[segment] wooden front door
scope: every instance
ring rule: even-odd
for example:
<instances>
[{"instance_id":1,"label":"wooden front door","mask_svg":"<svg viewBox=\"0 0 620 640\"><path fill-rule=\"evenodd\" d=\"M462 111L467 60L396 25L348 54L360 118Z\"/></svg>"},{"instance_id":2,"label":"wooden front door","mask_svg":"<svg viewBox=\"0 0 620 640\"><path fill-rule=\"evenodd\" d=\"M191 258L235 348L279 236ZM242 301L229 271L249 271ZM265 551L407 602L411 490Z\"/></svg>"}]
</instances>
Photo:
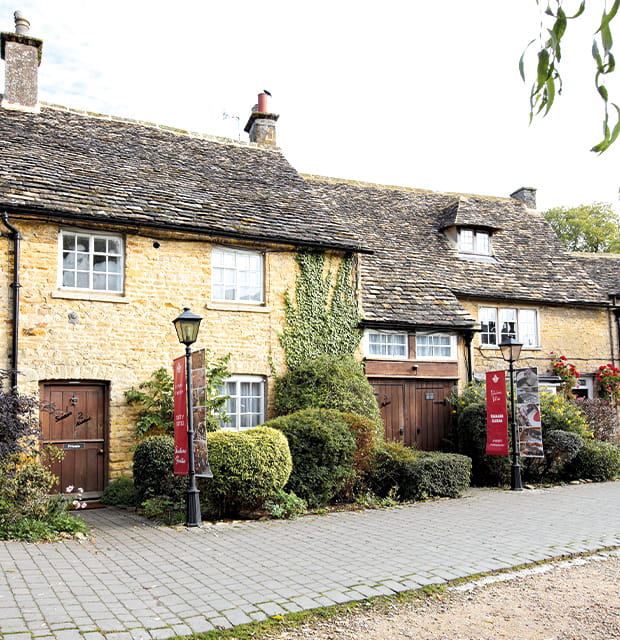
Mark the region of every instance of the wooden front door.
<instances>
[{"instance_id":1,"label":"wooden front door","mask_svg":"<svg viewBox=\"0 0 620 640\"><path fill-rule=\"evenodd\" d=\"M449 436L451 424L451 408L446 399L456 382L448 380L412 379L390 380L376 378L370 379L381 413L384 424L386 440L400 441L409 446L414 446L418 449L427 451L440 450L443 439Z\"/></svg>"},{"instance_id":2,"label":"wooden front door","mask_svg":"<svg viewBox=\"0 0 620 640\"><path fill-rule=\"evenodd\" d=\"M389 382L376 381L372 383L374 394L378 403L383 421L385 430L385 439L391 441L400 441L404 443L405 439L405 422L406 418L405 405L405 383L401 381Z\"/></svg>"},{"instance_id":3,"label":"wooden front door","mask_svg":"<svg viewBox=\"0 0 620 640\"><path fill-rule=\"evenodd\" d=\"M75 489L82 488L84 498L100 497L105 486L107 451L107 386L99 383L66 383L46 382L41 384L40 393L41 402L40 417L44 445L51 445L63 451L63 460L52 462L51 471L59 477L57 491L64 492L67 486L72 485Z\"/></svg>"}]
</instances>

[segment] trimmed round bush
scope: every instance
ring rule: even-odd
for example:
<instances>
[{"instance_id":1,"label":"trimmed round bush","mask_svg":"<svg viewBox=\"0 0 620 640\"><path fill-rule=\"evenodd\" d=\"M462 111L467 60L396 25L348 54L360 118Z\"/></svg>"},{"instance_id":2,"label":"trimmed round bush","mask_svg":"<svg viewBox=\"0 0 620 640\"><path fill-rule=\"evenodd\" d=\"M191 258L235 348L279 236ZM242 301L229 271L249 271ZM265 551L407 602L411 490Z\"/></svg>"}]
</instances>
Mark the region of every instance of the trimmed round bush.
<instances>
[{"instance_id":1,"label":"trimmed round bush","mask_svg":"<svg viewBox=\"0 0 620 640\"><path fill-rule=\"evenodd\" d=\"M350 357L323 356L298 367L277 379L275 390L275 407L277 415L287 415L304 409L315 408L333 409L341 412L358 414L368 418L382 427L382 418L372 388L365 375L361 365Z\"/></svg>"},{"instance_id":2,"label":"trimmed round bush","mask_svg":"<svg viewBox=\"0 0 620 640\"><path fill-rule=\"evenodd\" d=\"M293 469L286 488L305 500L312 507L326 505L332 500L354 474L355 439L347 421L340 411L326 409L308 409L270 420L266 425L283 432L288 441L293 463Z\"/></svg>"},{"instance_id":3,"label":"trimmed round bush","mask_svg":"<svg viewBox=\"0 0 620 640\"><path fill-rule=\"evenodd\" d=\"M417 500L432 497L459 497L470 484L472 463L470 458L464 455L433 452L422 452L414 450L398 442L386 442L377 452L368 477L369 484L374 493L382 497L392 496L402 501Z\"/></svg>"},{"instance_id":4,"label":"trimmed round bush","mask_svg":"<svg viewBox=\"0 0 620 640\"><path fill-rule=\"evenodd\" d=\"M133 474L136 497L138 504L148 499L164 497L182 505L187 487L187 476L174 476L173 469L174 443L172 436L159 435L145 438L135 448L133 460Z\"/></svg>"},{"instance_id":5,"label":"trimmed round bush","mask_svg":"<svg viewBox=\"0 0 620 640\"><path fill-rule=\"evenodd\" d=\"M588 479L599 482L614 480L620 475L620 447L610 443L593 440L586 440L583 447L577 454L573 460L567 465L566 472L571 478Z\"/></svg>"},{"instance_id":6,"label":"trimmed round bush","mask_svg":"<svg viewBox=\"0 0 620 640\"><path fill-rule=\"evenodd\" d=\"M410 484L414 489L410 499L423 499L427 497L446 497L455 498L461 496L470 485L472 462L470 458L465 455L435 452L420 452L408 466L408 470L411 476Z\"/></svg>"},{"instance_id":7,"label":"trimmed round bush","mask_svg":"<svg viewBox=\"0 0 620 640\"><path fill-rule=\"evenodd\" d=\"M238 515L241 511L261 508L267 500L279 494L285 485L291 473L292 461L287 439L281 431L264 425L251 429L240 431L221 430L207 434L209 462L214 478L199 478L198 482L205 511L218 517Z\"/></svg>"},{"instance_id":8,"label":"trimmed round bush","mask_svg":"<svg viewBox=\"0 0 620 640\"><path fill-rule=\"evenodd\" d=\"M405 497L415 493L415 489L410 483L411 478L408 470L415 457L415 451L399 442L393 442L387 441L376 452L367 477L367 481L372 492L379 496L384 498L391 495L402 500L408 499Z\"/></svg>"}]
</instances>

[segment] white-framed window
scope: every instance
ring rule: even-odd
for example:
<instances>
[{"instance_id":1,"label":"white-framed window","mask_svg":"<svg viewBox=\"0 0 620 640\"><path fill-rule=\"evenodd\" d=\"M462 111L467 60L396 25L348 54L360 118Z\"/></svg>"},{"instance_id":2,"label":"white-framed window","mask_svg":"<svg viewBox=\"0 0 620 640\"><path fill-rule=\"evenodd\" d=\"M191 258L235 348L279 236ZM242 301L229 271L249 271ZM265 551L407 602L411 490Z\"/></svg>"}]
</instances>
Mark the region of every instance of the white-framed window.
<instances>
[{"instance_id":1,"label":"white-framed window","mask_svg":"<svg viewBox=\"0 0 620 640\"><path fill-rule=\"evenodd\" d=\"M124 254L122 237L117 235L62 230L59 235L59 287L67 289L77 289L112 292L123 292L123 274Z\"/></svg>"},{"instance_id":2,"label":"white-framed window","mask_svg":"<svg viewBox=\"0 0 620 640\"><path fill-rule=\"evenodd\" d=\"M433 334L416 334L416 357L419 359L448 359L452 360L456 359L456 335L435 333Z\"/></svg>"},{"instance_id":3,"label":"white-framed window","mask_svg":"<svg viewBox=\"0 0 620 640\"><path fill-rule=\"evenodd\" d=\"M229 302L259 304L264 301L263 276L263 255L259 252L218 247L212 250L212 300L220 302Z\"/></svg>"},{"instance_id":4,"label":"white-framed window","mask_svg":"<svg viewBox=\"0 0 620 640\"><path fill-rule=\"evenodd\" d=\"M462 253L486 256L491 256L491 244L489 232L463 228L458 230L458 251Z\"/></svg>"},{"instance_id":5,"label":"white-framed window","mask_svg":"<svg viewBox=\"0 0 620 640\"><path fill-rule=\"evenodd\" d=\"M480 342L482 346L496 346L508 338L514 338L522 342L525 348L534 348L539 347L538 322L538 315L536 309L501 308L491 307L479 307L479 320L481 329Z\"/></svg>"},{"instance_id":6,"label":"white-framed window","mask_svg":"<svg viewBox=\"0 0 620 640\"><path fill-rule=\"evenodd\" d=\"M368 357L392 359L406 359L408 355L408 339L407 332L375 330L367 330L365 333L365 355Z\"/></svg>"},{"instance_id":7,"label":"white-framed window","mask_svg":"<svg viewBox=\"0 0 620 640\"><path fill-rule=\"evenodd\" d=\"M230 422L221 422L220 427L224 429L241 430L257 426L264 422L265 408L265 381L261 376L241 375L232 375L220 388L220 394L228 396L225 409L231 420Z\"/></svg>"}]
</instances>

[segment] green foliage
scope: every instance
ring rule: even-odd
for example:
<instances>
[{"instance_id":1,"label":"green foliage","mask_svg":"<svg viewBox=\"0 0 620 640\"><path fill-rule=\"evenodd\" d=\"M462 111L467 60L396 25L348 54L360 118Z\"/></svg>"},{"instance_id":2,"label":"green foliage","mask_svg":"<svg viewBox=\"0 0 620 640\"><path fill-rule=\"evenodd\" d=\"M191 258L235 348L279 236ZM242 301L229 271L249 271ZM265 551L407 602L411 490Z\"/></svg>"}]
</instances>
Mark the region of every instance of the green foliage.
<instances>
[{"instance_id":1,"label":"green foliage","mask_svg":"<svg viewBox=\"0 0 620 640\"><path fill-rule=\"evenodd\" d=\"M564 246L571 251L595 253L604 252L620 252L620 220L610 203L594 203L590 205L582 205L573 208L556 207L542 213Z\"/></svg>"},{"instance_id":2,"label":"green foliage","mask_svg":"<svg viewBox=\"0 0 620 640\"><path fill-rule=\"evenodd\" d=\"M535 115L548 113L562 88L562 79L560 71L561 49L569 21L580 17L586 11L586 0L583 0L573 15L567 15L563 8L563 0L536 0L537 4L543 4L545 9L541 19L541 32L538 42L532 39L527 48L537 42L538 51L536 69L536 78L531 87L530 98L530 121ZM612 50L613 44L611 25L620 7L620 0L613 0L608 11L604 2L599 26L594 35L591 51L595 67L595 85L598 93L604 104L603 133L603 140L593 147L592 151L601 153L614 143L620 133L620 108L612 102L611 106L615 109L616 123L612 128L610 124L608 89L605 85L605 79L615 71L615 60ZM525 50L519 62L521 76L525 82Z\"/></svg>"},{"instance_id":3,"label":"green foliage","mask_svg":"<svg viewBox=\"0 0 620 640\"><path fill-rule=\"evenodd\" d=\"M565 468L575 457L584 445L584 439L578 434L560 430L551 430L545 432L543 439L544 458L526 458L522 459L523 476L535 481L549 480L554 481L562 479L566 476Z\"/></svg>"},{"instance_id":4,"label":"green foliage","mask_svg":"<svg viewBox=\"0 0 620 640\"><path fill-rule=\"evenodd\" d=\"M327 505L354 475L353 461L355 450L355 439L346 420L340 412L327 409L306 409L268 421L265 425L282 431L288 440L293 463L293 469L286 488L305 500L311 507Z\"/></svg>"},{"instance_id":5,"label":"green foliage","mask_svg":"<svg viewBox=\"0 0 620 640\"><path fill-rule=\"evenodd\" d=\"M285 353L287 367L292 370L312 359L329 354L337 358L343 356L352 356L360 342L361 332L358 327L360 319L352 271L353 259L350 255L343 259L337 271L335 282L331 268L326 270L326 259L324 253L312 252L300 252L296 258L299 267L294 302L287 291L285 298L286 328L279 338Z\"/></svg>"},{"instance_id":6,"label":"green foliage","mask_svg":"<svg viewBox=\"0 0 620 640\"><path fill-rule=\"evenodd\" d=\"M137 506L137 497L133 479L126 477L120 477L108 485L104 490L101 500L102 503L107 505L125 507Z\"/></svg>"},{"instance_id":7,"label":"green foliage","mask_svg":"<svg viewBox=\"0 0 620 640\"><path fill-rule=\"evenodd\" d=\"M163 496L147 498L141 505L141 512L146 518L157 520L169 526L180 524L185 521L186 512L184 500L178 497L176 499Z\"/></svg>"},{"instance_id":8,"label":"green foliage","mask_svg":"<svg viewBox=\"0 0 620 640\"><path fill-rule=\"evenodd\" d=\"M139 384L138 390L132 389L125 392L125 397L128 404L134 405L139 408L138 418L136 424L136 435L139 439L154 435L173 435L174 431L173 421L174 399L173 378L166 368L162 367L151 374L151 379ZM225 410L226 396L221 396L221 389L225 381L230 375L228 367L230 355L211 360L209 350L205 350L205 377L206 387L205 398L206 414L205 419L207 431L214 431L218 429L221 421L228 422L229 418Z\"/></svg>"},{"instance_id":9,"label":"green foliage","mask_svg":"<svg viewBox=\"0 0 620 640\"><path fill-rule=\"evenodd\" d=\"M601 441L613 441L616 431L618 427L616 410L613 404L607 400L600 398L575 398L575 404L577 405L587 421L589 431L593 432L594 438Z\"/></svg>"},{"instance_id":10,"label":"green foliage","mask_svg":"<svg viewBox=\"0 0 620 640\"><path fill-rule=\"evenodd\" d=\"M5 390L6 380L5 376L0 373L0 461L16 453L30 451L36 444L40 437L38 417L38 404L34 398L16 393L11 390Z\"/></svg>"},{"instance_id":11,"label":"green foliage","mask_svg":"<svg viewBox=\"0 0 620 640\"><path fill-rule=\"evenodd\" d=\"M423 499L429 497L448 497L455 498L461 496L470 485L472 462L471 458L459 454L435 452L420 452L415 458L409 468L412 479L411 484L416 488L412 499Z\"/></svg>"},{"instance_id":12,"label":"green foliage","mask_svg":"<svg viewBox=\"0 0 620 640\"><path fill-rule=\"evenodd\" d=\"M142 438L148 435L163 434L173 435L173 379L166 368L162 367L151 374L151 379L139 384L138 390L133 389L125 391L125 398L128 403L139 407L139 412L135 427L137 437Z\"/></svg>"},{"instance_id":13,"label":"green foliage","mask_svg":"<svg viewBox=\"0 0 620 640\"><path fill-rule=\"evenodd\" d=\"M85 533L86 526L83 520L71 516L66 512L70 505L69 500L63 496L50 494L57 483L57 478L52 474L39 462L23 455L14 454L0 461L0 539L18 539L32 541L55 538L63 534Z\"/></svg>"},{"instance_id":14,"label":"green foliage","mask_svg":"<svg viewBox=\"0 0 620 640\"><path fill-rule=\"evenodd\" d=\"M145 438L135 447L133 462L133 474L136 497L139 504L150 498L168 498L182 506L187 488L187 476L174 476L173 470L174 442L172 436L156 435Z\"/></svg>"},{"instance_id":15,"label":"green foliage","mask_svg":"<svg viewBox=\"0 0 620 640\"><path fill-rule=\"evenodd\" d=\"M478 486L503 486L510 481L510 462L507 456L486 455L486 432L487 428L486 415L486 406L484 402L477 401L470 404L461 404L457 414L457 422L454 439L456 451L472 459L472 482Z\"/></svg>"},{"instance_id":16,"label":"green foliage","mask_svg":"<svg viewBox=\"0 0 620 640\"><path fill-rule=\"evenodd\" d=\"M213 478L198 480L205 511L218 517L238 515L241 511L261 508L267 500L278 494L282 490L290 476L292 464L288 443L282 432L267 426L238 431L221 430L207 435L209 461L213 474Z\"/></svg>"},{"instance_id":17,"label":"green foliage","mask_svg":"<svg viewBox=\"0 0 620 640\"><path fill-rule=\"evenodd\" d=\"M305 514L307 509L307 505L306 501L300 498L293 492L288 492L281 490L273 497L266 501L264 506L270 516L275 519L293 519Z\"/></svg>"},{"instance_id":18,"label":"green foliage","mask_svg":"<svg viewBox=\"0 0 620 640\"><path fill-rule=\"evenodd\" d=\"M601 442L594 440L587 440L582 448L571 462L567 466L567 474L572 478L588 479L599 482L614 480L620 475L620 447L607 442Z\"/></svg>"},{"instance_id":19,"label":"green foliage","mask_svg":"<svg viewBox=\"0 0 620 640\"><path fill-rule=\"evenodd\" d=\"M361 365L350 356L340 357L326 355L314 360L308 360L277 379L275 389L275 410L277 415L285 415L307 408L322 408L357 414L368 418L382 429L382 422L379 409L371 386L364 373Z\"/></svg>"},{"instance_id":20,"label":"green foliage","mask_svg":"<svg viewBox=\"0 0 620 640\"><path fill-rule=\"evenodd\" d=\"M222 392L226 380L230 375L229 364L230 354L212 360L209 350L205 350L205 402L206 410L205 423L207 432L213 432L219 429L221 423L227 423L231 421L226 411L226 402L229 397Z\"/></svg>"},{"instance_id":21,"label":"green foliage","mask_svg":"<svg viewBox=\"0 0 620 640\"><path fill-rule=\"evenodd\" d=\"M591 438L592 434L589 429L587 421L574 400L565 398L564 396L545 393L540 393L541 420L543 435L548 431L565 431L577 434L583 438Z\"/></svg>"},{"instance_id":22,"label":"green foliage","mask_svg":"<svg viewBox=\"0 0 620 640\"><path fill-rule=\"evenodd\" d=\"M353 460L354 474L345 485L341 492L341 496L344 500L353 501L356 495L366 492L365 480L367 472L369 471L377 449L383 441L383 427L370 419L357 414L343 413L343 417L347 423L355 439L355 450Z\"/></svg>"},{"instance_id":23,"label":"green foliage","mask_svg":"<svg viewBox=\"0 0 620 640\"><path fill-rule=\"evenodd\" d=\"M386 442L377 452L369 473L369 485L376 494L383 497L395 496L402 501L417 500L433 497L459 497L469 485L472 466L472 460L464 455L433 452L418 452L397 442Z\"/></svg>"}]
</instances>

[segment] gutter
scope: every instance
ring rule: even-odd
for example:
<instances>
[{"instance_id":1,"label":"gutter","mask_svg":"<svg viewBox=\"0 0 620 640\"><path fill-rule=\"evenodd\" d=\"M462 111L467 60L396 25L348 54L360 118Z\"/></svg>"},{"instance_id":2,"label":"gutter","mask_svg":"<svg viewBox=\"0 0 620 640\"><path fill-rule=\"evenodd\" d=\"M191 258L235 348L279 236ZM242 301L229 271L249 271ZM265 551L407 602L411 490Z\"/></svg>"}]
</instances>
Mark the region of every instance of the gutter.
<instances>
[{"instance_id":1,"label":"gutter","mask_svg":"<svg viewBox=\"0 0 620 640\"><path fill-rule=\"evenodd\" d=\"M12 225L8 220L8 214L5 210L2 215L2 221L5 226L11 232L7 234L0 233L1 236L7 237L13 240L13 282L11 286L13 290L12 313L12 324L11 369L10 373L11 389L13 393L17 392L18 351L19 321L19 303L20 297L19 292L20 288L19 277L20 249L20 244L21 236L17 228Z\"/></svg>"}]
</instances>

